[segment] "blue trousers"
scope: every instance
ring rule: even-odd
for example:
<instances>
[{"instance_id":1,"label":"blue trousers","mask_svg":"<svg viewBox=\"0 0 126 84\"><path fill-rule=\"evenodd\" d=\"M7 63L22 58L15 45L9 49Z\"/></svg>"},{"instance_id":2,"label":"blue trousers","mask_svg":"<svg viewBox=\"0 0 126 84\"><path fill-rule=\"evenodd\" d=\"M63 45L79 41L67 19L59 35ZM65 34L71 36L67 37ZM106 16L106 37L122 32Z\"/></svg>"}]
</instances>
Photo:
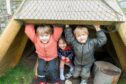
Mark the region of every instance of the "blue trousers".
<instances>
[{"instance_id":1,"label":"blue trousers","mask_svg":"<svg viewBox=\"0 0 126 84\"><path fill-rule=\"evenodd\" d=\"M51 82L54 83L58 81L59 81L59 77L58 68L58 59L54 59L50 61L45 61L42 59L38 59L38 79L39 79L44 82L48 81L46 79L46 75L48 72Z\"/></svg>"}]
</instances>

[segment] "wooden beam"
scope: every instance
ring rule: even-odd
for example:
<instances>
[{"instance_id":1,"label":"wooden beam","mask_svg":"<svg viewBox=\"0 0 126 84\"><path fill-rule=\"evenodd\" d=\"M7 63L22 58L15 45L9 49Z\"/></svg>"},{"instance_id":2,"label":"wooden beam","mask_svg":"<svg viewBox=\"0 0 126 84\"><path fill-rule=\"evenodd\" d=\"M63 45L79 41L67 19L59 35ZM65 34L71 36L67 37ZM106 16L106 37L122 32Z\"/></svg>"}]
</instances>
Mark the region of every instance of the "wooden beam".
<instances>
[{"instance_id":1,"label":"wooden beam","mask_svg":"<svg viewBox=\"0 0 126 84\"><path fill-rule=\"evenodd\" d=\"M0 71L0 76L3 75L4 72L9 68L13 67L18 64L19 61L21 57L28 39L25 34L24 32L24 28L21 28L21 24L18 22L12 19L7 27L3 33L0 39L0 68L1 66Z\"/></svg>"},{"instance_id":2,"label":"wooden beam","mask_svg":"<svg viewBox=\"0 0 126 84\"><path fill-rule=\"evenodd\" d=\"M28 39L24 32L24 28L21 28L21 29L13 42L8 50L8 53L6 53L5 57L6 55L7 57L11 54L11 57L15 59L11 59L11 63L10 61L12 67L13 67L18 64L19 61L22 55L26 45ZM14 51L16 52L13 52ZM9 53L10 53L10 54L9 55ZM8 56L7 56L7 55L8 55Z\"/></svg>"},{"instance_id":3,"label":"wooden beam","mask_svg":"<svg viewBox=\"0 0 126 84\"><path fill-rule=\"evenodd\" d=\"M25 34L24 33L24 28L21 28L21 29L17 35L16 36L11 45L7 51L3 58L0 62L0 68L1 66L0 71L0 76L4 74L2 73L6 73L4 72L7 71L8 67L9 68L15 67L18 63L22 56L22 54L25 48L25 46L27 42L27 38Z\"/></svg>"},{"instance_id":4,"label":"wooden beam","mask_svg":"<svg viewBox=\"0 0 126 84\"><path fill-rule=\"evenodd\" d=\"M117 22L109 21L95 21L87 20L83 21L77 20L45 20L31 19L21 19L23 21L26 23L30 23L39 24L64 24L77 25L83 25L81 24L88 25L98 24L103 25L111 25ZM17 20L21 20L19 19L17 19Z\"/></svg>"},{"instance_id":5,"label":"wooden beam","mask_svg":"<svg viewBox=\"0 0 126 84\"><path fill-rule=\"evenodd\" d=\"M122 72L123 70L125 73L126 69L126 48L124 44L123 43L122 39L118 33L119 32L112 32L114 33L110 33L110 36L113 43L114 47L116 51L116 53L117 55L122 68ZM110 30L110 28L107 29Z\"/></svg>"},{"instance_id":6,"label":"wooden beam","mask_svg":"<svg viewBox=\"0 0 126 84\"><path fill-rule=\"evenodd\" d=\"M17 21L12 18L8 25L3 32L0 38L0 62L4 56L12 43L19 31L21 27L21 24Z\"/></svg>"},{"instance_id":7,"label":"wooden beam","mask_svg":"<svg viewBox=\"0 0 126 84\"><path fill-rule=\"evenodd\" d=\"M120 36L122 40L126 47L126 22L122 22L124 23L120 23L116 24L116 27Z\"/></svg>"}]
</instances>

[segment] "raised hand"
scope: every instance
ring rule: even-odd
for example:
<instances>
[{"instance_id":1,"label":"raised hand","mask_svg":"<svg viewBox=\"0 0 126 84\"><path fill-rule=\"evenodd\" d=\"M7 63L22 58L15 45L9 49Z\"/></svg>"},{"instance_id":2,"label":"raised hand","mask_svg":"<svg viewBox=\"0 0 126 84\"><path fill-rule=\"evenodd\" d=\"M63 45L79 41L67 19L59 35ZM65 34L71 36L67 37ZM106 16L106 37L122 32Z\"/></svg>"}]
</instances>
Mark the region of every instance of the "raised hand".
<instances>
[{"instance_id":1,"label":"raised hand","mask_svg":"<svg viewBox=\"0 0 126 84\"><path fill-rule=\"evenodd\" d=\"M94 26L96 30L96 31L100 31L101 30L100 25L96 24L98 25L94 25Z\"/></svg>"}]
</instances>

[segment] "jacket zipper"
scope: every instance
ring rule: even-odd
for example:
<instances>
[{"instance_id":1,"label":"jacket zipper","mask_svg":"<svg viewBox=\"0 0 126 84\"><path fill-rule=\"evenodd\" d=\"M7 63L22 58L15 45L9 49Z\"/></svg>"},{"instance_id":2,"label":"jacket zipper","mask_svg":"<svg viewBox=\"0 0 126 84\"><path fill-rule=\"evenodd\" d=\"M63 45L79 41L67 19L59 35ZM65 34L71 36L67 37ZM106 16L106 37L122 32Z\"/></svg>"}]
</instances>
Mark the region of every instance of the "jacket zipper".
<instances>
[{"instance_id":1,"label":"jacket zipper","mask_svg":"<svg viewBox=\"0 0 126 84\"><path fill-rule=\"evenodd\" d=\"M81 56L82 60L81 58L81 64L84 64L82 63L83 61L83 47L84 45L82 43L82 58Z\"/></svg>"},{"instance_id":2,"label":"jacket zipper","mask_svg":"<svg viewBox=\"0 0 126 84\"><path fill-rule=\"evenodd\" d=\"M47 57L45 47L45 43L44 45L44 50L46 59Z\"/></svg>"}]
</instances>

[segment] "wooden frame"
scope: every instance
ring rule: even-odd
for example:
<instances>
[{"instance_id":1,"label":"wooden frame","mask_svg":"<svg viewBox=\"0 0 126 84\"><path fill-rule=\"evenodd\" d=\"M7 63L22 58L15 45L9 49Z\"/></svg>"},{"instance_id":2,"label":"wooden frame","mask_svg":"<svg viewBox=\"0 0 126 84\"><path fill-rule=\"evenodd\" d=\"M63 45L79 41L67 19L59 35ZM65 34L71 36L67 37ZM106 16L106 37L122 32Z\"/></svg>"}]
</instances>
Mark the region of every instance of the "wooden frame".
<instances>
[{"instance_id":1,"label":"wooden frame","mask_svg":"<svg viewBox=\"0 0 126 84\"><path fill-rule=\"evenodd\" d=\"M23 19L22 21L26 23L30 23L39 24L63 24L76 25L83 25L81 24L90 25L96 24L105 25L110 25L118 23L115 21L116 22L110 21L93 21L87 20L87 21L73 20L41 20L35 19L37 20L33 19L34 20L30 19ZM18 19L17 18L17 20L18 20ZM19 21L20 21L20 20L19 19Z\"/></svg>"},{"instance_id":2,"label":"wooden frame","mask_svg":"<svg viewBox=\"0 0 126 84\"><path fill-rule=\"evenodd\" d=\"M110 36L113 44L116 51L116 53L117 55L122 68L122 72L123 70L125 73L126 69L126 47L123 42L121 37L120 36L118 32L112 32L114 33L110 33ZM110 30L109 27L108 30Z\"/></svg>"},{"instance_id":3,"label":"wooden frame","mask_svg":"<svg viewBox=\"0 0 126 84\"><path fill-rule=\"evenodd\" d=\"M12 19L7 27L2 34L0 40L0 68L1 66L0 71L0 76L3 75L3 74L8 68L13 67L17 65L22 55L24 49L27 42L27 38L25 34L24 33L24 28L21 28L21 23L20 23L17 21L13 19Z\"/></svg>"}]
</instances>

